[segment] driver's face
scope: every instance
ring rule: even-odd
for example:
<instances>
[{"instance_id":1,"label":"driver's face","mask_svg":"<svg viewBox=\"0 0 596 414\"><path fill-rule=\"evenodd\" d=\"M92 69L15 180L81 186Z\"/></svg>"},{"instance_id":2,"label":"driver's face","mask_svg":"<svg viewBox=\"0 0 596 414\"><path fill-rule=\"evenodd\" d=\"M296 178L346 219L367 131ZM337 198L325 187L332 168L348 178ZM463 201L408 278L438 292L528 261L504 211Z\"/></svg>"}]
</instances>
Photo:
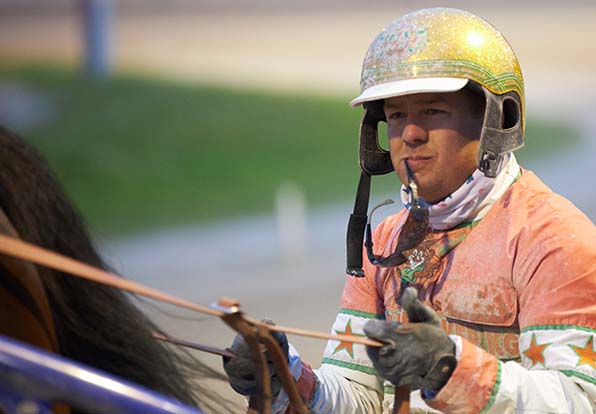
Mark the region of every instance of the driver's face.
<instances>
[{"instance_id":1,"label":"driver's face","mask_svg":"<svg viewBox=\"0 0 596 414\"><path fill-rule=\"evenodd\" d=\"M388 124L389 147L393 166L402 181L408 183L403 160L407 160L418 186L418 194L427 202L433 204L443 199L460 187L477 167L476 157L478 150L484 110L483 99L465 90L449 93L422 93L385 99L384 110Z\"/></svg>"}]
</instances>

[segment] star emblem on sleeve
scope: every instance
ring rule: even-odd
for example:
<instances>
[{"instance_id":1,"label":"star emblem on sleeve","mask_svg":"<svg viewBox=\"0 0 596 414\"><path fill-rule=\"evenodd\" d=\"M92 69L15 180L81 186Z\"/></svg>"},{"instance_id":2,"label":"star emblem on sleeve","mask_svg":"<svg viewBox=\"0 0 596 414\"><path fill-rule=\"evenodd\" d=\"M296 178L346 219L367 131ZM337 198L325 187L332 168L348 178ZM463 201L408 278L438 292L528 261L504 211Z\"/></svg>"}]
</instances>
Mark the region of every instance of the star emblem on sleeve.
<instances>
[{"instance_id":1,"label":"star emblem on sleeve","mask_svg":"<svg viewBox=\"0 0 596 414\"><path fill-rule=\"evenodd\" d=\"M596 370L596 351L594 350L593 341L594 338L591 336L584 347L577 346L573 345L569 345L573 350L579 357L577 364L577 366L582 365L588 365L592 367L592 368Z\"/></svg>"},{"instance_id":2,"label":"star emblem on sleeve","mask_svg":"<svg viewBox=\"0 0 596 414\"><path fill-rule=\"evenodd\" d=\"M354 343L341 341L332 353L335 354L343 350L345 350L349 354L352 359L354 359L353 349ZM348 319L346 326L343 331L334 330L336 334L341 334L358 336L362 337L366 335L358 334L353 334L351 324L351 319Z\"/></svg>"},{"instance_id":3,"label":"star emblem on sleeve","mask_svg":"<svg viewBox=\"0 0 596 414\"><path fill-rule=\"evenodd\" d=\"M552 343L537 344L536 335L532 334L531 342L529 348L522 353L531 361L532 366L539 364L541 364L546 367L544 354L544 350Z\"/></svg>"}]
</instances>

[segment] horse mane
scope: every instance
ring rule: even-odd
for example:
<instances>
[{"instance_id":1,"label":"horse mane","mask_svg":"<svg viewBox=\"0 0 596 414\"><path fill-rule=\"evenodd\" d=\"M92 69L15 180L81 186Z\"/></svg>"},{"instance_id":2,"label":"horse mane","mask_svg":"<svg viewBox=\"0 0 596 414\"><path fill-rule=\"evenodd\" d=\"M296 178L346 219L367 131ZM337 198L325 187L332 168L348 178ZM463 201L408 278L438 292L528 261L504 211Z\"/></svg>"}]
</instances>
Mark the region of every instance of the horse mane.
<instances>
[{"instance_id":1,"label":"horse mane","mask_svg":"<svg viewBox=\"0 0 596 414\"><path fill-rule=\"evenodd\" d=\"M202 378L225 379L223 375L205 365L189 354L153 339L153 332L163 333L133 302L133 296L113 288L77 278L40 266L36 266L48 299L58 342L59 354L108 372L189 404L200 404L203 408L221 411L228 402L199 383ZM73 258L90 265L109 270L96 250L80 214L65 193L46 162L36 150L15 134L0 126L0 205L22 240Z\"/></svg>"}]
</instances>

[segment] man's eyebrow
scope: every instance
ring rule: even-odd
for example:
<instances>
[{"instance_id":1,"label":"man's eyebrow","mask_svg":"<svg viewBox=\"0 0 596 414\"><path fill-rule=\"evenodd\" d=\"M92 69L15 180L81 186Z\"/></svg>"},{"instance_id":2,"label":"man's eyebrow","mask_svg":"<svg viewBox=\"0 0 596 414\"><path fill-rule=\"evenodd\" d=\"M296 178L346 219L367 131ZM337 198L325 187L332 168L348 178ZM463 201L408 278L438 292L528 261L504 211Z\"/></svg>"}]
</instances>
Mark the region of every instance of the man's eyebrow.
<instances>
[{"instance_id":1,"label":"man's eyebrow","mask_svg":"<svg viewBox=\"0 0 596 414\"><path fill-rule=\"evenodd\" d=\"M400 109L404 107L404 104L386 103L383 105L383 109L389 109L393 110Z\"/></svg>"},{"instance_id":2,"label":"man's eyebrow","mask_svg":"<svg viewBox=\"0 0 596 414\"><path fill-rule=\"evenodd\" d=\"M430 99L422 99L418 102L425 104L431 104L429 105L440 103L445 103L445 99L437 98L434 98Z\"/></svg>"},{"instance_id":3,"label":"man's eyebrow","mask_svg":"<svg viewBox=\"0 0 596 414\"><path fill-rule=\"evenodd\" d=\"M412 102L416 104L431 105L439 103L444 103L447 101L439 97L434 96L432 97L419 97L414 99ZM397 103L393 102L386 102L384 106L385 108L398 109L402 108L407 105L405 102L401 102Z\"/></svg>"},{"instance_id":4,"label":"man's eyebrow","mask_svg":"<svg viewBox=\"0 0 596 414\"><path fill-rule=\"evenodd\" d=\"M447 102L447 98L440 96L442 95L434 95L436 96L424 97L426 96L421 96L414 99L414 102L418 104L425 104L430 105Z\"/></svg>"}]
</instances>

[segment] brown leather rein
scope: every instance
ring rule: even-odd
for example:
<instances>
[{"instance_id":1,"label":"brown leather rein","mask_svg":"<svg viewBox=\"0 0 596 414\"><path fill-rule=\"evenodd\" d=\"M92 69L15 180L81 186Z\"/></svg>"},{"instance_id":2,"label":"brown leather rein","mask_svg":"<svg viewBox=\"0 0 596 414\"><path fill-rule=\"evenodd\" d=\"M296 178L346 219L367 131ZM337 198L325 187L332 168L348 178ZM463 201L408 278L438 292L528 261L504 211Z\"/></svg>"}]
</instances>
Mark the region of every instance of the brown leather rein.
<instances>
[{"instance_id":1,"label":"brown leather rein","mask_svg":"<svg viewBox=\"0 0 596 414\"><path fill-rule=\"evenodd\" d=\"M261 398L257 400L251 400L248 413L271 414L271 397L270 380L264 350L269 352L283 387L289 397L291 407L294 413L307 414L309 411L299 394L296 383L291 375L285 358L278 343L271 334L272 331L321 339L355 343L379 347L383 344L367 338L350 335L332 334L265 323L249 317L241 312L237 301L222 297L215 308L199 305L121 277L106 271L75 260L68 257L0 233L0 253L72 275L177 306L221 318L226 324L244 336L250 348L257 367L257 382L260 386ZM396 388L393 414L409 414L409 390ZM221 355L229 356L229 351L165 337L156 337L159 339Z\"/></svg>"}]
</instances>

